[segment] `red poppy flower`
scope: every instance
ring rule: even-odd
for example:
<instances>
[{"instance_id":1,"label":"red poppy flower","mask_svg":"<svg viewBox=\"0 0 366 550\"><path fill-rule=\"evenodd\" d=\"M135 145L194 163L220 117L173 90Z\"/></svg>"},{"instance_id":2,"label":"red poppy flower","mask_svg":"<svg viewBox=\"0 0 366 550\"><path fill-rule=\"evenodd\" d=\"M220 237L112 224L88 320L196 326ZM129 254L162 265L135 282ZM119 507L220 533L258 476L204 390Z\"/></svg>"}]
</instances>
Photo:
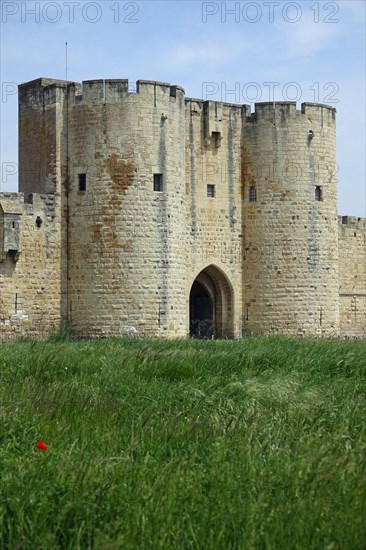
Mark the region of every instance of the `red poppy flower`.
<instances>
[{"instance_id":1,"label":"red poppy flower","mask_svg":"<svg viewBox=\"0 0 366 550\"><path fill-rule=\"evenodd\" d=\"M37 443L37 447L38 449L43 451L48 450L49 447L41 440Z\"/></svg>"}]
</instances>

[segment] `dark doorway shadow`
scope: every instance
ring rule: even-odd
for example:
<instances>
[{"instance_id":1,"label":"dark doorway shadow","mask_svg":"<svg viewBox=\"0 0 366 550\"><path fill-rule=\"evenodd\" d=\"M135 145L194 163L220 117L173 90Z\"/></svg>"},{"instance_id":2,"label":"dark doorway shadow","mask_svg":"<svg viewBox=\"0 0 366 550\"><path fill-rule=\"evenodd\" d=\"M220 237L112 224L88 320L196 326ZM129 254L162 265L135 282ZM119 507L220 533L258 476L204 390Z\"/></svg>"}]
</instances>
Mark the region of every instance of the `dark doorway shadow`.
<instances>
[{"instance_id":1,"label":"dark doorway shadow","mask_svg":"<svg viewBox=\"0 0 366 550\"><path fill-rule=\"evenodd\" d=\"M213 301L205 287L197 281L194 281L190 294L190 336L197 338L213 338L214 334Z\"/></svg>"},{"instance_id":2,"label":"dark doorway shadow","mask_svg":"<svg viewBox=\"0 0 366 550\"><path fill-rule=\"evenodd\" d=\"M200 272L193 282L190 293L189 306L189 318L190 322L189 331L191 337L211 339L212 338L234 338L234 295L232 285L223 271L216 266L210 265Z\"/></svg>"}]
</instances>

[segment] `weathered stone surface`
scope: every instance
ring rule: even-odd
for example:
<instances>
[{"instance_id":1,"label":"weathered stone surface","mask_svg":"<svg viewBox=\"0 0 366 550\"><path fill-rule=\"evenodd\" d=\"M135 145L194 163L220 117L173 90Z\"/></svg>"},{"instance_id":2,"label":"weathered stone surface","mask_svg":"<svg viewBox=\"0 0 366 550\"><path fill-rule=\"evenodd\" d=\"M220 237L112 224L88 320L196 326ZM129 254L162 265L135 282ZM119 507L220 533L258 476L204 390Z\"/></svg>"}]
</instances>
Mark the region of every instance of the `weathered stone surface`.
<instances>
[{"instance_id":1,"label":"weathered stone surface","mask_svg":"<svg viewBox=\"0 0 366 550\"><path fill-rule=\"evenodd\" d=\"M19 230L20 244L19 255L14 255L4 252L0 261L0 341L10 340L23 336L42 338L60 326L61 316L61 272L60 251L61 247L60 230L60 220L61 216L59 195L33 195L33 204L24 204L24 194L8 193L0 193L0 227L4 230L4 209L18 210L18 227L11 228L14 232ZM0 237L3 243L3 232L0 228ZM8 208L12 202L14 208Z\"/></svg>"},{"instance_id":2,"label":"weathered stone surface","mask_svg":"<svg viewBox=\"0 0 366 550\"><path fill-rule=\"evenodd\" d=\"M128 80L93 80L80 84L42 78L19 86L20 194L0 194L0 338L5 341L23 334L42 337L62 323L68 322L76 336L102 337L127 334L133 336L186 337L192 329L196 311L206 337L238 337L250 333L281 333L308 336L365 337L366 315L365 297L366 271L365 220L351 218L338 220L335 145L335 110L325 105L306 103L297 111L295 103L257 104L253 114L248 106L185 98L182 87L151 81L138 81L136 93L128 93ZM154 174L163 174L155 183L163 189L154 191ZM27 197L33 193L33 205ZM205 326L207 316L212 326Z\"/></svg>"},{"instance_id":3,"label":"weathered stone surface","mask_svg":"<svg viewBox=\"0 0 366 550\"><path fill-rule=\"evenodd\" d=\"M340 283L340 315L342 336L352 338L357 337L366 338L366 220L361 218L347 216L339 218L339 261Z\"/></svg>"}]
</instances>

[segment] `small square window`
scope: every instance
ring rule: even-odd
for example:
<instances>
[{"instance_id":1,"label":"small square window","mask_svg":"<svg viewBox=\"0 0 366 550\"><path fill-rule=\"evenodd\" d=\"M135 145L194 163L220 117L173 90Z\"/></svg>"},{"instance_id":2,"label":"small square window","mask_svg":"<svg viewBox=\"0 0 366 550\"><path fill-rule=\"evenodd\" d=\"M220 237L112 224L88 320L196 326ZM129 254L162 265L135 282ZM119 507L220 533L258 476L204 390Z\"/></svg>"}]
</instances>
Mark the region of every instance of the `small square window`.
<instances>
[{"instance_id":1,"label":"small square window","mask_svg":"<svg viewBox=\"0 0 366 550\"><path fill-rule=\"evenodd\" d=\"M215 185L211 184L208 184L207 187L207 197L214 198L215 196Z\"/></svg>"},{"instance_id":2,"label":"small square window","mask_svg":"<svg viewBox=\"0 0 366 550\"><path fill-rule=\"evenodd\" d=\"M256 187L252 186L249 189L249 202L256 202L257 198Z\"/></svg>"},{"instance_id":3,"label":"small square window","mask_svg":"<svg viewBox=\"0 0 366 550\"><path fill-rule=\"evenodd\" d=\"M315 201L322 201L322 188L320 186L316 186L315 189Z\"/></svg>"},{"instance_id":4,"label":"small square window","mask_svg":"<svg viewBox=\"0 0 366 550\"><path fill-rule=\"evenodd\" d=\"M78 190L84 192L82 191L86 191L86 174L79 174L78 177Z\"/></svg>"},{"instance_id":5,"label":"small square window","mask_svg":"<svg viewBox=\"0 0 366 550\"><path fill-rule=\"evenodd\" d=\"M156 192L162 192L163 190L163 174L154 174L153 179L153 190Z\"/></svg>"}]
</instances>

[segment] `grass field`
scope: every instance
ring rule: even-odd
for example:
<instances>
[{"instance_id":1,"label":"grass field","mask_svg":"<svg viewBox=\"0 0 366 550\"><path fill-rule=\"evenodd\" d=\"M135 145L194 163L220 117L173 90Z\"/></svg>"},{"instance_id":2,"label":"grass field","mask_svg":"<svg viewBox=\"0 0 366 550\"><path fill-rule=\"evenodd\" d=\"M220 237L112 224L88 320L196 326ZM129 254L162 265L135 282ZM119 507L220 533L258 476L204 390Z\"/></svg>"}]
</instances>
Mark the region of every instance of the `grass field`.
<instances>
[{"instance_id":1,"label":"grass field","mask_svg":"<svg viewBox=\"0 0 366 550\"><path fill-rule=\"evenodd\" d=\"M45 343L23 342L0 346L0 549L10 549L188 549L282 549L359 550L366 548L366 471L366 342L315 341L263 338L234 341L195 341L115 340L75 342L54 339ZM41 439L50 446L47 451L37 450L36 443Z\"/></svg>"}]
</instances>

